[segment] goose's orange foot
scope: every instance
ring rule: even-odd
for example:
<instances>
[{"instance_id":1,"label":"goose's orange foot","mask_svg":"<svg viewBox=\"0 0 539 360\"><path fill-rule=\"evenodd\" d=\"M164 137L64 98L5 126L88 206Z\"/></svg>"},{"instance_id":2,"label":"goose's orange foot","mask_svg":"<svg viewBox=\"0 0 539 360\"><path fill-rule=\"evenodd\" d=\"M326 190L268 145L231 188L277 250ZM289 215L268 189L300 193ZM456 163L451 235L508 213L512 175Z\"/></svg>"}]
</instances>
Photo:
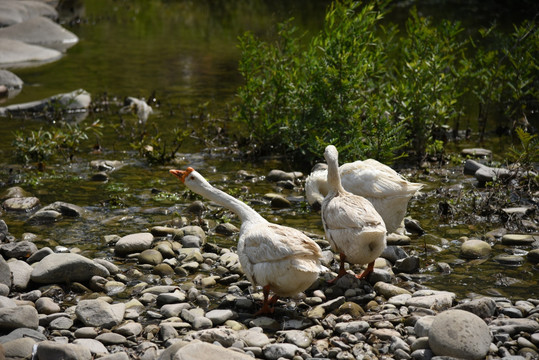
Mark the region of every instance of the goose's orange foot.
<instances>
[{"instance_id":1,"label":"goose's orange foot","mask_svg":"<svg viewBox=\"0 0 539 360\"><path fill-rule=\"evenodd\" d=\"M337 277L333 279L328 281L328 284L333 284L339 279L345 275L346 275L345 264L345 255L342 253L340 253L340 266L339 271Z\"/></svg>"},{"instance_id":2,"label":"goose's orange foot","mask_svg":"<svg viewBox=\"0 0 539 360\"><path fill-rule=\"evenodd\" d=\"M357 275L356 274L356 278L361 279L365 279L369 274L373 272L374 268L374 262L370 262L367 267L361 274Z\"/></svg>"},{"instance_id":3,"label":"goose's orange foot","mask_svg":"<svg viewBox=\"0 0 539 360\"><path fill-rule=\"evenodd\" d=\"M278 295L273 295L270 299L269 296L269 290L270 292L269 286L264 286L266 287L263 287L264 300L263 301L262 308L253 315L256 316L264 314L273 314L275 309L274 307L279 297Z\"/></svg>"}]
</instances>

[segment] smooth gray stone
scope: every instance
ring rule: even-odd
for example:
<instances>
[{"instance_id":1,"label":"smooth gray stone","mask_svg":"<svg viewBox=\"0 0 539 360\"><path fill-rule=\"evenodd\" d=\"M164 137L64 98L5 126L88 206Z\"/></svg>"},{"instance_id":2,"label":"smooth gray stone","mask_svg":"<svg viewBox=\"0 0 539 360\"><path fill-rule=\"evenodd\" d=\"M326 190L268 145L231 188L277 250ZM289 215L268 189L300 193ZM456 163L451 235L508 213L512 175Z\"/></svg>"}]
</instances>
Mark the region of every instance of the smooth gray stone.
<instances>
[{"instance_id":1,"label":"smooth gray stone","mask_svg":"<svg viewBox=\"0 0 539 360\"><path fill-rule=\"evenodd\" d=\"M0 284L3 284L10 288L12 284L11 270L8 264L2 255L0 255Z\"/></svg>"},{"instance_id":2,"label":"smooth gray stone","mask_svg":"<svg viewBox=\"0 0 539 360\"><path fill-rule=\"evenodd\" d=\"M51 359L74 360L92 360L92 355L90 351L87 347L81 345L71 344L65 344L53 341L44 341L39 343L37 349L36 354L38 359Z\"/></svg>"},{"instance_id":3,"label":"smooth gray stone","mask_svg":"<svg viewBox=\"0 0 539 360\"><path fill-rule=\"evenodd\" d=\"M81 300L76 307L75 312L78 319L86 326L109 328L119 325L123 319L125 311L125 304L121 303L111 305L101 299L96 299L92 300Z\"/></svg>"},{"instance_id":4,"label":"smooth gray stone","mask_svg":"<svg viewBox=\"0 0 539 360\"><path fill-rule=\"evenodd\" d=\"M18 40L6 39L0 39L0 66L7 67L24 67L35 66L58 60L62 57L62 53L60 51L36 45L27 44ZM4 115L0 110L0 115L6 116Z\"/></svg>"},{"instance_id":5,"label":"smooth gray stone","mask_svg":"<svg viewBox=\"0 0 539 360\"><path fill-rule=\"evenodd\" d=\"M449 356L468 359L483 359L488 353L492 339L492 337L488 327L484 320L469 312L461 310L450 309L435 316L428 333L429 341L429 345L434 354L440 356Z\"/></svg>"},{"instance_id":6,"label":"smooth gray stone","mask_svg":"<svg viewBox=\"0 0 539 360\"><path fill-rule=\"evenodd\" d=\"M8 27L0 28L0 38L16 40L24 42L28 44L38 45L62 51L74 45L78 42L78 37L74 34L48 18L37 16L25 21Z\"/></svg>"},{"instance_id":7,"label":"smooth gray stone","mask_svg":"<svg viewBox=\"0 0 539 360\"><path fill-rule=\"evenodd\" d=\"M39 325L38 313L36 309L32 306L28 305L21 305L21 306L6 308L0 308L0 330L11 330L21 328L37 329Z\"/></svg>"},{"instance_id":8,"label":"smooth gray stone","mask_svg":"<svg viewBox=\"0 0 539 360\"><path fill-rule=\"evenodd\" d=\"M0 344L2 344L22 337L35 339L34 340L37 342L43 341L47 339L46 336L37 330L26 328L19 328L12 331L8 334L0 337Z\"/></svg>"},{"instance_id":9,"label":"smooth gray stone","mask_svg":"<svg viewBox=\"0 0 539 360\"><path fill-rule=\"evenodd\" d=\"M81 255L70 253L59 254L53 253L42 259L34 268L31 276L31 280L37 283L42 283L75 282L85 282L90 280L93 275L106 277L110 275L107 269L103 266Z\"/></svg>"},{"instance_id":10,"label":"smooth gray stone","mask_svg":"<svg viewBox=\"0 0 539 360\"><path fill-rule=\"evenodd\" d=\"M24 21L36 16L44 16L53 20L58 19L58 12L50 5L42 1L18 0L20 1L0 1L0 27L8 26L23 22Z\"/></svg>"},{"instance_id":11,"label":"smooth gray stone","mask_svg":"<svg viewBox=\"0 0 539 360\"><path fill-rule=\"evenodd\" d=\"M18 76L11 72L7 70L0 69L0 86L5 86L8 92L7 97L9 99L13 98L18 95L21 91L23 86L23 82Z\"/></svg>"}]
</instances>

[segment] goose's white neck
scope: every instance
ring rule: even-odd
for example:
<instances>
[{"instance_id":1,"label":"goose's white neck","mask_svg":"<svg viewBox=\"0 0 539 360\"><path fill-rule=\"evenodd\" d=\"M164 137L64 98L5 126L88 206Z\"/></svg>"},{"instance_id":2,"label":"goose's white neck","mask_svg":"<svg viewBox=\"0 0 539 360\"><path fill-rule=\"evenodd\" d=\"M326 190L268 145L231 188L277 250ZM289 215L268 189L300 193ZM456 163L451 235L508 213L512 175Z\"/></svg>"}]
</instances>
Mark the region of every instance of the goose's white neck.
<instances>
[{"instance_id":1,"label":"goose's white neck","mask_svg":"<svg viewBox=\"0 0 539 360\"><path fill-rule=\"evenodd\" d=\"M327 146L324 154L328 167L327 180L329 187L329 191L336 193L344 192L346 190L342 186L339 171L338 158L338 154L337 149L332 145Z\"/></svg>"},{"instance_id":2,"label":"goose's white neck","mask_svg":"<svg viewBox=\"0 0 539 360\"><path fill-rule=\"evenodd\" d=\"M237 214L240 218L242 222L268 222L264 218L253 209L243 202L224 192L214 187L209 183L199 174L193 171L187 178L184 183L193 191L214 202L222 206L227 208Z\"/></svg>"}]
</instances>

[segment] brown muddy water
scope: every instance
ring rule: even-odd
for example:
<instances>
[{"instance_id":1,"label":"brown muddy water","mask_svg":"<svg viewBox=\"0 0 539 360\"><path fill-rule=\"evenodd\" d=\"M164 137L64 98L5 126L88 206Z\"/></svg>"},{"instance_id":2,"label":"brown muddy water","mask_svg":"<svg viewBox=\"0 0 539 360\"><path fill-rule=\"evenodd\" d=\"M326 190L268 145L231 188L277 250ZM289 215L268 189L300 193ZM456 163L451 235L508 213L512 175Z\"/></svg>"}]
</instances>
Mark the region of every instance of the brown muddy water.
<instances>
[{"instance_id":1,"label":"brown muddy water","mask_svg":"<svg viewBox=\"0 0 539 360\"><path fill-rule=\"evenodd\" d=\"M131 96L148 98L153 91L160 104L149 119L148 132L179 127L197 126L199 108L221 121L214 124L234 132L226 120L237 87L241 82L237 69L238 58L237 37L247 30L266 38L274 36L276 23L292 16L305 31L315 31L320 27L328 1L127 1L100 0L75 2L74 11L63 14L63 25L80 38L80 42L68 51L61 60L43 66L11 70L26 82L21 94L1 105L31 101L82 88L89 92L97 104L83 124L98 120L105 127L99 140L103 152L95 155L90 151L97 140L91 138L71 160L59 156L48 164L45 172L38 172L33 164L25 166L15 160L12 142L16 130L30 131L55 126L36 119L1 119L0 136L0 192L15 184L37 196L43 205L62 200L83 207L90 211L85 219L64 220L47 227L30 225L26 221L28 215L3 213L2 217L17 240L26 232L39 234L38 245L77 247L87 256L112 258L111 249L105 245L104 236L112 234L122 235L147 231L153 226L167 224L176 217L183 216L193 219L184 209L194 200L168 171L171 166L149 165L129 144L134 140L125 134L129 128L117 128L122 121L134 121L118 114L123 98ZM532 248L506 247L494 241L492 254L486 259L471 261L460 258L460 237L480 237L503 225L497 222L444 219L438 213L439 194L457 189L464 194L474 192L475 180L462 174L464 159L456 157L456 161L438 171L401 170L410 180L425 183L424 193L411 201L408 215L419 221L426 232L423 236L411 235L411 245L403 247L410 253L418 255L421 262L420 273L412 275L414 280L436 289L452 291L463 297L473 293L517 299L539 298L539 270L526 260L518 266L503 265L492 259L498 254L508 253L524 254ZM271 169L302 170L306 175L312 164L289 164L276 159L261 159L254 163L245 161L226 149L209 149L214 144L191 138L180 148L181 160L176 166L193 166L214 184L249 203L267 219L323 236L320 214L307 206L301 186L286 191L263 179ZM121 160L125 165L111 173L108 182L92 181L89 161L99 159ZM280 191L293 201L291 208L277 210L270 207L263 194ZM495 154L495 161L502 162L505 145L504 139L495 139L488 146ZM229 219L211 206L205 217L211 224ZM224 246L235 246L234 238L212 235L208 240ZM441 274L434 265L442 260L453 268L450 274ZM256 175L252 181L235 176L239 169ZM478 144L458 144L462 147ZM236 217L230 220L238 225Z\"/></svg>"}]
</instances>

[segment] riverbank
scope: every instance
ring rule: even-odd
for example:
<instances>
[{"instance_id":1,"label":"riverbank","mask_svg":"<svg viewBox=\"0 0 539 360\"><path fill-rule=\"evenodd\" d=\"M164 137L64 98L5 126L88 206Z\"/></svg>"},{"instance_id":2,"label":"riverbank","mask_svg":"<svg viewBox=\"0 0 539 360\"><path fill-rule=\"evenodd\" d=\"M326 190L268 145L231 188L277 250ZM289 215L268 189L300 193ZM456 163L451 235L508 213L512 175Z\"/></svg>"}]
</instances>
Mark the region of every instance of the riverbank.
<instances>
[{"instance_id":1,"label":"riverbank","mask_svg":"<svg viewBox=\"0 0 539 360\"><path fill-rule=\"evenodd\" d=\"M463 298L450 291L429 288L415 281L414 274L420 272L419 257L408 253L402 245L409 241L405 231L389 236L387 251L377 260L375 272L365 281L348 275L331 285L326 282L335 276L334 272L324 273L299 299L280 299L272 316L252 317L261 304L262 292L252 288L242 272L234 246L228 247L207 240L216 236L233 241L238 230L234 222L210 220L221 210L195 200L186 206L184 215L148 228L149 232L104 236L101 247L106 256L87 258L77 246L36 247L40 233L25 233L18 239L9 233L9 224L1 220L2 239L0 266L0 289L3 306L0 310L0 341L8 358L28 358L34 353L39 360L61 355L69 359L170 359L185 356L195 359L229 358L234 359L298 359L318 358L341 359L430 359L436 357L533 359L538 357L539 336L539 299L512 299L479 295ZM53 225L59 221L85 222L92 211L67 202L55 202L43 207L37 198L15 186L4 192L2 202L8 220L16 212L38 228ZM338 259L322 236L309 234L323 248L323 264L334 271L338 268ZM538 241L532 237L504 234L498 239L513 249ZM463 252L484 251L486 240L464 241L470 245ZM408 219L408 231L417 231L418 223ZM448 265L441 262L436 264L442 276Z\"/></svg>"}]
</instances>

